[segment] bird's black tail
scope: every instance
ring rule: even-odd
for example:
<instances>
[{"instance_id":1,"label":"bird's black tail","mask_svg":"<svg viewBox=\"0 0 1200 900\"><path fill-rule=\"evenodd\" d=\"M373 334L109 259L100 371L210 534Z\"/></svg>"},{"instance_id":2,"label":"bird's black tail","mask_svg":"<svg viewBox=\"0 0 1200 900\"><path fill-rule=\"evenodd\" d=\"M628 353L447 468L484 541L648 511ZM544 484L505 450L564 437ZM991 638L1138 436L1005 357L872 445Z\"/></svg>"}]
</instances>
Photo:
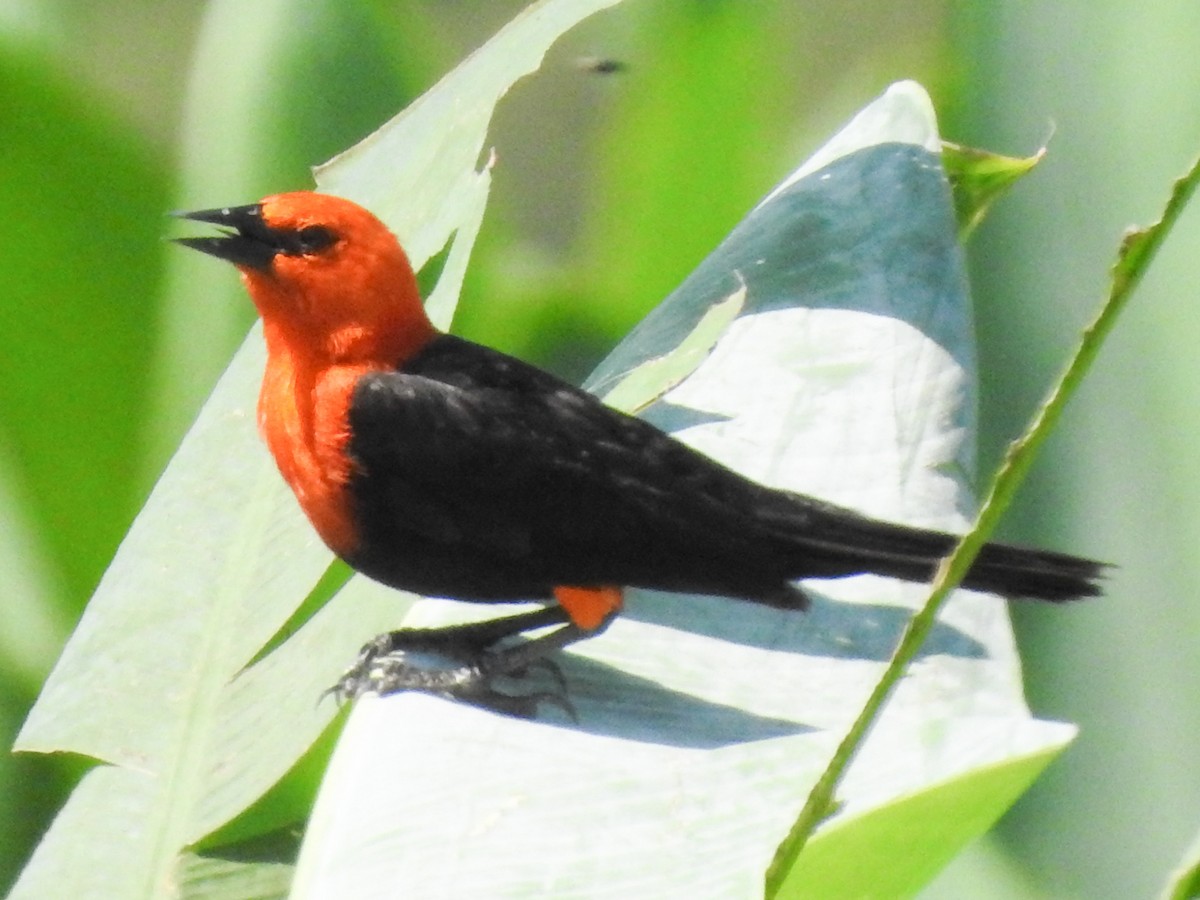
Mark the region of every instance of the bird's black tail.
<instances>
[{"instance_id":1,"label":"bird's black tail","mask_svg":"<svg viewBox=\"0 0 1200 900\"><path fill-rule=\"evenodd\" d=\"M1036 599L1054 602L1063 602L1099 596L1102 592L1098 582L1107 566L1096 561L1064 554L997 543L991 543L982 549L963 582L964 587L1000 594L1007 597Z\"/></svg>"},{"instance_id":2,"label":"bird's black tail","mask_svg":"<svg viewBox=\"0 0 1200 900\"><path fill-rule=\"evenodd\" d=\"M875 520L843 508L792 495L799 503L779 526L778 537L786 539L795 570L787 574L790 578L831 577L870 573L917 582L930 582L941 559L951 553L958 539L945 533ZM1100 595L1099 580L1107 566L1095 561L1059 553L990 542L982 549L961 585L966 588L994 593L1011 598L1026 598L1060 603Z\"/></svg>"}]
</instances>

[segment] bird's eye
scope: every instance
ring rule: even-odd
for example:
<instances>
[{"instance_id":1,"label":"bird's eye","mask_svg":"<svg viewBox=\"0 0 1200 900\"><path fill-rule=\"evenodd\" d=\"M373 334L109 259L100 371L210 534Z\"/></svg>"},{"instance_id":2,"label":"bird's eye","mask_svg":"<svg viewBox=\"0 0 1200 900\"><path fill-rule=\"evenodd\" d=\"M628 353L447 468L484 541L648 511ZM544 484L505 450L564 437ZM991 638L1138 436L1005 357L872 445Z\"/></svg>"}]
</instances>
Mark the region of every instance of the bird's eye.
<instances>
[{"instance_id":1,"label":"bird's eye","mask_svg":"<svg viewBox=\"0 0 1200 900\"><path fill-rule=\"evenodd\" d=\"M332 231L322 226L314 225L305 227L295 233L296 246L299 253L304 254L317 253L331 246L336 241L336 237Z\"/></svg>"}]
</instances>

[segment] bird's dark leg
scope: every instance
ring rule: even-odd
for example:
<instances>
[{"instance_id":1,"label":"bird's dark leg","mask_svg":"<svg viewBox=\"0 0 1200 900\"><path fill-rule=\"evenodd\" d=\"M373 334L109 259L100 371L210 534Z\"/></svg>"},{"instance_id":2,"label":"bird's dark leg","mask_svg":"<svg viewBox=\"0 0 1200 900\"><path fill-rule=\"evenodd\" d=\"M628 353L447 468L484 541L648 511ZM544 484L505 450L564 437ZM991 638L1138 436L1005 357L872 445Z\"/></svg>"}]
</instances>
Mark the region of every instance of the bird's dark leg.
<instances>
[{"instance_id":1,"label":"bird's dark leg","mask_svg":"<svg viewBox=\"0 0 1200 900\"><path fill-rule=\"evenodd\" d=\"M356 662L329 691L341 702L368 693L384 695L411 689L468 702L513 715L532 717L542 701L556 704L574 718L575 711L566 696L563 675L549 655L574 642L598 633L607 625L611 617L599 628L589 631L572 624L564 608L552 605L525 613L473 623L436 628L404 629L382 634L363 647ZM501 691L494 682L507 677L520 678L536 667L550 673L559 687L558 693L543 691L522 695ZM528 630L556 625L562 626L546 635L526 641L500 646L507 640Z\"/></svg>"}]
</instances>

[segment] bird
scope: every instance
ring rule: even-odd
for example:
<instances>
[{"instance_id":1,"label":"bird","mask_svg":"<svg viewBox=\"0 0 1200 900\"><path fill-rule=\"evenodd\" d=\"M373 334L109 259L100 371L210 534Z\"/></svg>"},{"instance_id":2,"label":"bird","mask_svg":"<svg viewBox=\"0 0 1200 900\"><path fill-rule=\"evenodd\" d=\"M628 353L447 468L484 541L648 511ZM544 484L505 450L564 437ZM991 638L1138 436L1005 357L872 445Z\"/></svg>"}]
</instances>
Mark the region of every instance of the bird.
<instances>
[{"instance_id":1,"label":"bird","mask_svg":"<svg viewBox=\"0 0 1200 900\"><path fill-rule=\"evenodd\" d=\"M218 227L215 235L176 238L179 244L234 264L262 321L266 360L257 408L259 429L284 479L322 540L353 569L390 587L423 595L486 603L542 601L535 609L463 625L392 631L369 641L333 690L340 699L418 689L519 715L531 715L547 698L568 705L559 692L514 693L499 686L503 678L544 666L563 684L552 655L570 643L601 633L621 609L627 587L717 596L799 612L810 606L799 580L871 574L926 583L957 540L948 533L873 519L852 509L750 480L642 420L607 406L597 397L513 356L436 329L425 312L412 267L397 237L373 213L348 199L307 190L270 195L257 203L177 213L182 218ZM1098 596L1104 563L1056 552L992 543L984 546L963 581L965 588L1056 603Z\"/></svg>"}]
</instances>

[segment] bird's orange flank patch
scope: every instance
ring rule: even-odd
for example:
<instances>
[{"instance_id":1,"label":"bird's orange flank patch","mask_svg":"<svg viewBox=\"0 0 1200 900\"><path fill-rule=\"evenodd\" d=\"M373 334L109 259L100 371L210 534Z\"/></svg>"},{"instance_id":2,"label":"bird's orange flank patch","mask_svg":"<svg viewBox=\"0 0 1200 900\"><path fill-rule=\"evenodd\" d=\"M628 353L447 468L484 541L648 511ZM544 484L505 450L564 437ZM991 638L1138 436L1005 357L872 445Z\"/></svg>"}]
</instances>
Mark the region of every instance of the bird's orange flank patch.
<instances>
[{"instance_id":1,"label":"bird's orange flank patch","mask_svg":"<svg viewBox=\"0 0 1200 900\"><path fill-rule=\"evenodd\" d=\"M609 586L593 588L585 588L566 586L554 587L553 593L557 601L567 612L573 624L586 631L593 631L601 627L611 614L621 609L623 602L622 588Z\"/></svg>"}]
</instances>

